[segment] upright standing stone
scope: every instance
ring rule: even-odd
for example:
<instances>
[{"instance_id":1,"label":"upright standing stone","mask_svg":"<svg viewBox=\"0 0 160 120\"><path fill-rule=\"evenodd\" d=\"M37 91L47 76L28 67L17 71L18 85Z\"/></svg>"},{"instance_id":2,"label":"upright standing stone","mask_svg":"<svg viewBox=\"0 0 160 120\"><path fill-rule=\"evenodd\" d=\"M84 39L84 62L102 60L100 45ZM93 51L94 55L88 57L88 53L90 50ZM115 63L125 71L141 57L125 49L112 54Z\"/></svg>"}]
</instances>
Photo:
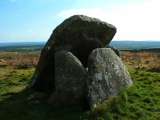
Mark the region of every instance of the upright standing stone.
<instances>
[{"instance_id":1,"label":"upright standing stone","mask_svg":"<svg viewBox=\"0 0 160 120\"><path fill-rule=\"evenodd\" d=\"M50 37L43 49L42 49L40 58L38 63L34 74L29 83L28 87L30 88L43 89L49 87L55 89L54 62L55 64L54 56L55 52L59 50L67 50L74 54L81 62L86 68L87 66L87 60L88 56L92 50L99 47L103 47L104 45L108 45L114 36L116 32L116 27L112 25L95 18L87 17L89 16L79 15L75 15L67 19L53 30L53 32Z\"/></svg>"},{"instance_id":2,"label":"upright standing stone","mask_svg":"<svg viewBox=\"0 0 160 120\"><path fill-rule=\"evenodd\" d=\"M112 49L108 48L98 48L94 50L93 50L89 56L88 63L88 67L89 81L87 87L88 85L88 97L89 103L92 108L103 102L104 100L109 98L112 95L118 94L122 88L124 88L128 87L132 85L132 81L129 74L122 61L115 53Z\"/></svg>"},{"instance_id":3,"label":"upright standing stone","mask_svg":"<svg viewBox=\"0 0 160 120\"><path fill-rule=\"evenodd\" d=\"M62 94L68 98L72 99L73 100L80 100L85 98L86 96L86 86L87 72L79 60L71 53L65 50L60 50L62 51L57 51L55 54L55 83L56 93L58 94ZM58 98L61 99L63 98Z\"/></svg>"}]
</instances>

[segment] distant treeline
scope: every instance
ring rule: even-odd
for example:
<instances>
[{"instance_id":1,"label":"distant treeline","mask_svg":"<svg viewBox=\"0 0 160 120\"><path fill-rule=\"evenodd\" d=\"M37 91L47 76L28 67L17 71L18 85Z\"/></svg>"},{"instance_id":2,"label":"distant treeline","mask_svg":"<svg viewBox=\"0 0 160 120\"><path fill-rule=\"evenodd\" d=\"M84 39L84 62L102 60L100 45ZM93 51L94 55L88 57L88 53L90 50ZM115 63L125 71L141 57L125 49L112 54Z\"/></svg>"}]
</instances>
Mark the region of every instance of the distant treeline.
<instances>
[{"instance_id":1,"label":"distant treeline","mask_svg":"<svg viewBox=\"0 0 160 120\"><path fill-rule=\"evenodd\" d=\"M155 50L153 51L158 50L159 52L160 46L160 41L112 41L109 45L120 50ZM10 52L14 51L17 52L22 51L20 52L36 51L41 51L45 44L45 42L27 42L25 43L0 43L0 51L6 51Z\"/></svg>"},{"instance_id":2,"label":"distant treeline","mask_svg":"<svg viewBox=\"0 0 160 120\"><path fill-rule=\"evenodd\" d=\"M27 45L28 46L6 46L0 47L0 51L13 52L23 52L36 51L41 51L44 46L45 45L35 45L31 46Z\"/></svg>"},{"instance_id":3,"label":"distant treeline","mask_svg":"<svg viewBox=\"0 0 160 120\"><path fill-rule=\"evenodd\" d=\"M43 46L44 48L45 42L14 42L12 43L0 43L0 51L4 51L13 52L11 51L20 52L18 51L25 52L34 51L38 51L42 50Z\"/></svg>"},{"instance_id":4,"label":"distant treeline","mask_svg":"<svg viewBox=\"0 0 160 120\"><path fill-rule=\"evenodd\" d=\"M140 50L145 49L143 50L150 49L155 49L160 48L160 41L113 41L109 44L112 46L120 50Z\"/></svg>"}]
</instances>

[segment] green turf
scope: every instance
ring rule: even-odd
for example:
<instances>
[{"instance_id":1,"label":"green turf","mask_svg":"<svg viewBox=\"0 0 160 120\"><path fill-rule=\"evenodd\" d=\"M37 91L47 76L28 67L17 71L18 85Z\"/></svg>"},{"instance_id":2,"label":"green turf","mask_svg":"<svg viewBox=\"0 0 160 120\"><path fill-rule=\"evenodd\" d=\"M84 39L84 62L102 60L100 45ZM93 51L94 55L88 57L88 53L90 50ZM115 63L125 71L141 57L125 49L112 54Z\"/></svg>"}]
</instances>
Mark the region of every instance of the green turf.
<instances>
[{"instance_id":1,"label":"green turf","mask_svg":"<svg viewBox=\"0 0 160 120\"><path fill-rule=\"evenodd\" d=\"M27 100L27 99L33 91L24 91L24 89L27 85L34 71L34 68L21 69L10 67L4 67L0 69L0 120L74 120L78 119L85 120L158 120L160 117L160 74L158 73L152 72L140 71L132 69L129 69L130 74L134 84L129 88L122 90L120 94L116 96L112 96L109 100L104 101L104 103L93 109L88 111L84 111L78 103L74 105L68 104L64 104L56 106L55 103L48 100L49 99L48 94L45 94L45 97L38 97L31 100Z\"/></svg>"},{"instance_id":2,"label":"green turf","mask_svg":"<svg viewBox=\"0 0 160 120\"><path fill-rule=\"evenodd\" d=\"M111 97L109 100L104 101L104 103L86 114L86 118L88 119L95 120L114 120L112 119L119 120L158 120L160 117L160 74L158 73L149 72L143 71L138 71L130 70L130 72L132 79L134 83L132 86L132 87L122 90L120 94L116 96Z\"/></svg>"}]
</instances>

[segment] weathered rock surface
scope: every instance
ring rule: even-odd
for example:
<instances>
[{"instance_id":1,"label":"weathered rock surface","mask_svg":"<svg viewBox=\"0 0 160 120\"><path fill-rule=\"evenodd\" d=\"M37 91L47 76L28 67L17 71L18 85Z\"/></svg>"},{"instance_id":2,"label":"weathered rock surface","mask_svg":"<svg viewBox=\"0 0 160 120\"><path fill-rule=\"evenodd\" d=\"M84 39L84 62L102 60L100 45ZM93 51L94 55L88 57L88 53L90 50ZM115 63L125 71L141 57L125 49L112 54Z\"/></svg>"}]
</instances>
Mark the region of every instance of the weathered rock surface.
<instances>
[{"instance_id":1,"label":"weathered rock surface","mask_svg":"<svg viewBox=\"0 0 160 120\"><path fill-rule=\"evenodd\" d=\"M89 81L87 87L88 85L88 99L89 103L92 108L103 102L104 100L109 98L112 95L118 94L122 88L124 88L128 87L132 85L132 81L129 74L122 61L115 53L112 49L108 48L98 48L94 50L93 50L89 56L88 63L88 67Z\"/></svg>"},{"instance_id":2,"label":"weathered rock surface","mask_svg":"<svg viewBox=\"0 0 160 120\"><path fill-rule=\"evenodd\" d=\"M85 98L86 96L86 86L87 72L81 63L72 53L65 50L60 50L62 51L57 51L55 54L55 83L56 93L59 94L63 94L63 98L64 96L64 95L73 100L81 100ZM61 99L60 97L59 99Z\"/></svg>"},{"instance_id":3,"label":"weathered rock surface","mask_svg":"<svg viewBox=\"0 0 160 120\"><path fill-rule=\"evenodd\" d=\"M119 50L111 46L107 45L104 47L102 48L111 48L115 53L115 54L121 58L121 54Z\"/></svg>"},{"instance_id":4,"label":"weathered rock surface","mask_svg":"<svg viewBox=\"0 0 160 120\"><path fill-rule=\"evenodd\" d=\"M61 50L67 50L74 54L81 62L86 68L87 66L87 62L88 56L92 50L99 47L103 47L104 45L108 45L114 36L116 32L116 28L112 25L95 18L91 18L86 16L80 15L75 15L65 20L63 23L56 27L45 46L41 52L41 55L34 74L30 81L29 85L28 86L29 88L44 89L49 87L55 89L55 77L54 72L55 74L54 65L55 61L54 59L54 55L56 51Z\"/></svg>"}]
</instances>

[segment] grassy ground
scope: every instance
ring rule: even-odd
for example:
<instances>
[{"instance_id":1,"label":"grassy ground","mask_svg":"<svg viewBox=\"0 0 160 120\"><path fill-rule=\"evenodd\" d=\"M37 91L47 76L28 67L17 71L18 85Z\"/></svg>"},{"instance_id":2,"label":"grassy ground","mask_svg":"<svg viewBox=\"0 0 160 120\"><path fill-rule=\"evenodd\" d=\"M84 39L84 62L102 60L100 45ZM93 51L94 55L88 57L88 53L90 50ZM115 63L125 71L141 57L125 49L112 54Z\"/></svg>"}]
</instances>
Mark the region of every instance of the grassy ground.
<instances>
[{"instance_id":1,"label":"grassy ground","mask_svg":"<svg viewBox=\"0 0 160 120\"><path fill-rule=\"evenodd\" d=\"M74 105L72 104L55 105L55 102L49 101L50 93L45 93L35 92L31 90L24 90L28 83L35 69L31 67L29 63L25 64L19 64L22 62L16 63L12 62L14 66L10 65L4 64L6 60L3 55L3 59L1 56L0 77L0 120L73 120L77 119L84 120L140 120L159 120L160 116L160 75L159 71L157 72L151 72L146 69L137 69L136 65L139 65L135 61L131 62L126 61L125 63L128 68L134 84L132 87L122 90L120 94L116 96L112 96L109 100L104 101L104 103L94 109L88 111L84 111L78 103ZM31 54L33 59L36 56ZM25 57L28 59L25 61L29 61L29 57ZM8 52L7 54L2 54L7 56ZM30 67L26 67L27 64Z\"/></svg>"},{"instance_id":2,"label":"grassy ground","mask_svg":"<svg viewBox=\"0 0 160 120\"><path fill-rule=\"evenodd\" d=\"M24 90L30 78L34 71L34 68L20 69L15 68L11 67L2 67L4 68L0 68L1 73L0 74L1 78L0 79L0 120L54 120L72 120L79 119L79 115L80 117L84 111L81 110L83 109L79 109L78 105L73 106L67 105L56 106L55 103L50 103L48 97L50 95L44 93L29 91L31 90ZM34 98L30 99L31 96L34 96Z\"/></svg>"},{"instance_id":3,"label":"grassy ground","mask_svg":"<svg viewBox=\"0 0 160 120\"><path fill-rule=\"evenodd\" d=\"M120 94L118 96L114 96L108 100L106 101L104 101L104 103L91 111L89 111L87 115L87 120L89 115L90 120L116 120L159 120L160 116L160 74L158 73L149 72L136 70L130 70L130 74L134 83L132 87L122 90Z\"/></svg>"}]
</instances>

